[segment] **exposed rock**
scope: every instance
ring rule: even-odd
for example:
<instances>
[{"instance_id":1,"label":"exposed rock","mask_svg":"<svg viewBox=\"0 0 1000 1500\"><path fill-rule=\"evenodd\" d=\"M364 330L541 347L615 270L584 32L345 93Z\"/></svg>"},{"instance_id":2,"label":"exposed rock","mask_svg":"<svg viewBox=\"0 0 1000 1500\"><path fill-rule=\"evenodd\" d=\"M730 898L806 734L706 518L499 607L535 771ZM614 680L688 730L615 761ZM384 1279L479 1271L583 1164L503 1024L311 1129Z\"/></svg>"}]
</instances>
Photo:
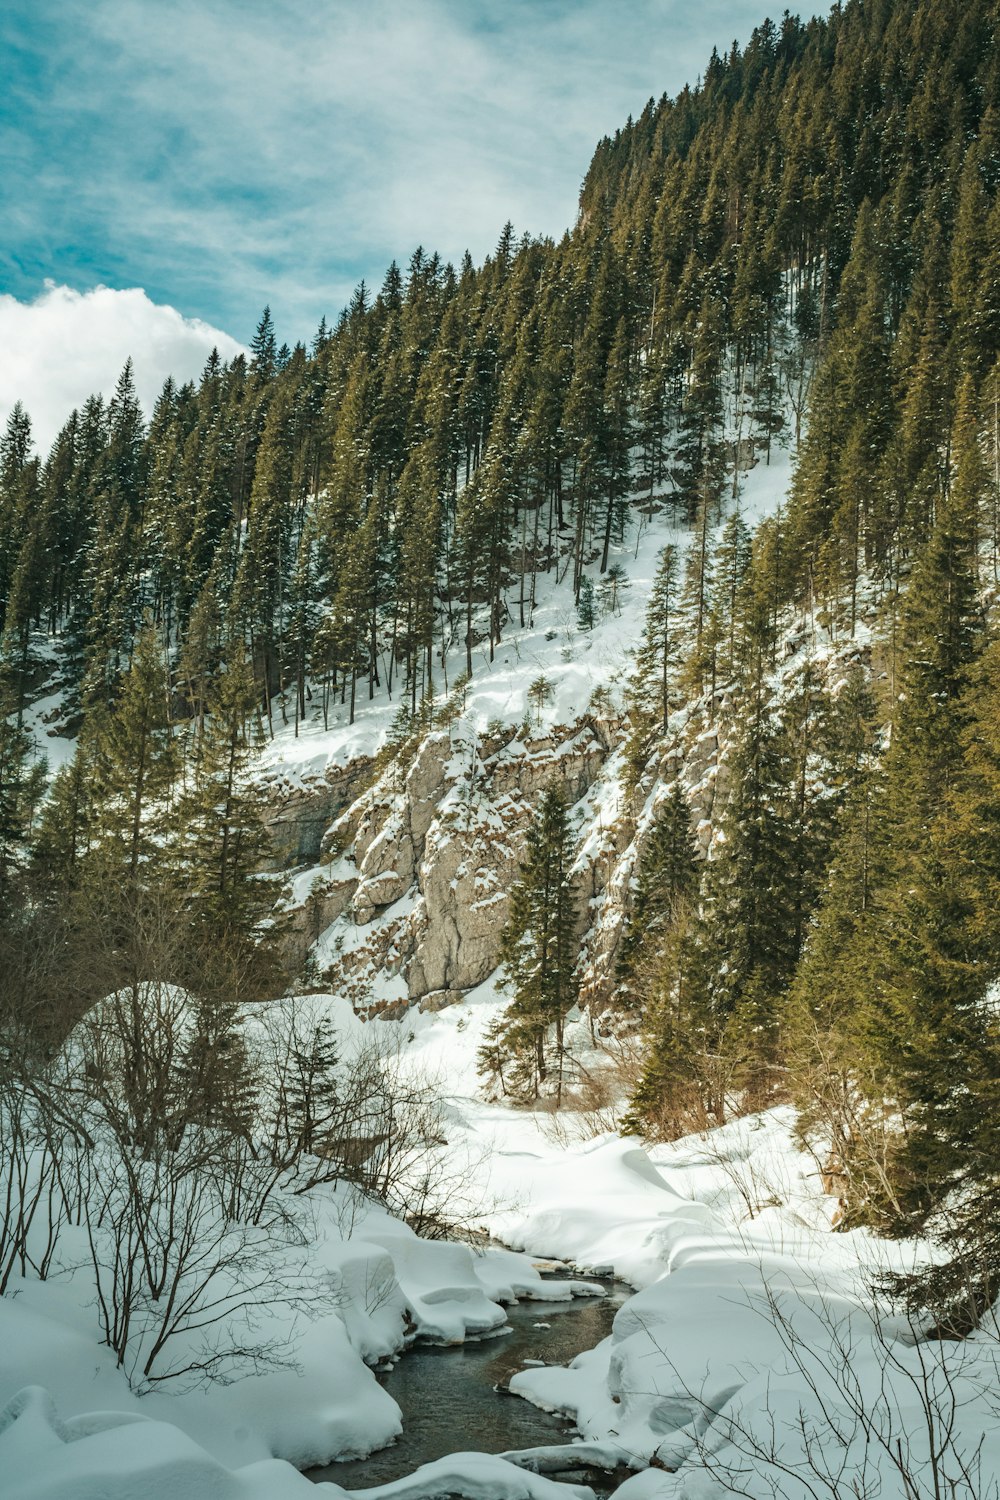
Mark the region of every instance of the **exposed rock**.
<instances>
[{"instance_id":1,"label":"exposed rock","mask_svg":"<svg viewBox=\"0 0 1000 1500\"><path fill-rule=\"evenodd\" d=\"M283 962L290 971L300 970L312 946L323 932L339 918L350 904L356 885L356 881L349 880L318 883L306 902L285 911L279 916L278 941Z\"/></svg>"},{"instance_id":2,"label":"exposed rock","mask_svg":"<svg viewBox=\"0 0 1000 1500\"><path fill-rule=\"evenodd\" d=\"M446 730L426 736L405 779L405 807L408 819L410 836L414 849L422 849L424 840L435 817L445 781L445 771L452 754L452 738Z\"/></svg>"},{"instance_id":3,"label":"exposed rock","mask_svg":"<svg viewBox=\"0 0 1000 1500\"><path fill-rule=\"evenodd\" d=\"M408 769L394 763L341 814L324 839L358 868L348 911L339 912L338 932L352 917L353 936L344 928L342 950L329 964L326 981L361 1005L368 1005L376 974L403 974L410 1003L442 1004L441 995L455 997L484 981L495 969L512 886L519 869L525 833L541 790L556 776L565 784L570 801L578 801L593 785L608 758L607 728L589 720L525 739L522 732L500 737L484 752L470 726L461 723L426 736ZM580 931L587 926L586 900L606 885L619 837L590 850L581 885ZM388 922L381 917L410 890L415 898L409 911Z\"/></svg>"},{"instance_id":4,"label":"exposed rock","mask_svg":"<svg viewBox=\"0 0 1000 1500\"><path fill-rule=\"evenodd\" d=\"M376 877L363 883L356 888L352 906L354 921L359 925L365 925L373 920L379 910L391 905L403 895L408 888L407 882L394 869L382 873Z\"/></svg>"},{"instance_id":5,"label":"exposed rock","mask_svg":"<svg viewBox=\"0 0 1000 1500\"><path fill-rule=\"evenodd\" d=\"M356 757L345 766L331 765L326 771L289 783L278 772L261 780L264 799L263 822L272 853L265 868L282 871L293 866L313 863L320 857L325 832L341 810L355 801L371 769L371 760L366 757Z\"/></svg>"},{"instance_id":6,"label":"exposed rock","mask_svg":"<svg viewBox=\"0 0 1000 1500\"><path fill-rule=\"evenodd\" d=\"M741 709L726 686L672 714L670 734L635 785L623 786L627 725L610 706L582 714L576 722L535 732L529 726L492 724L482 737L461 717L427 734L410 754L400 754L375 776L355 765L326 775L323 794L290 793L271 820L274 828L305 826L321 806L335 809L321 843L327 854L337 854L338 882L318 890L304 906L284 917L286 952L298 965L314 942L326 984L351 999L362 1014L404 1012L410 1004L437 1010L480 984L495 972L512 889L522 863L525 834L543 788L558 779L573 806L579 833L575 870L578 879L581 1000L595 1013L613 999L619 955L633 905L635 880L661 799L678 779L688 800L695 843L701 858L711 858L732 776L732 748ZM850 663L831 657L826 670L841 677Z\"/></svg>"},{"instance_id":7,"label":"exposed rock","mask_svg":"<svg viewBox=\"0 0 1000 1500\"><path fill-rule=\"evenodd\" d=\"M308 947L321 936L325 983L351 1000L362 1014L404 1013L409 1004L435 1010L454 1002L495 972L512 889L520 868L526 831L542 790L557 778L576 807L582 837L577 860L582 1001L597 1012L612 999L620 947L627 927L635 874L664 789L680 774L691 803L692 824L702 855L708 856L722 780L718 729L693 713L629 802L622 795L620 749L628 726L610 714L597 718L588 713L574 724L535 734L518 725L483 741L463 719L425 736L410 763L392 762L350 802L343 802L321 840L326 851L343 852L336 889L319 889L302 910L286 916L286 953L301 965Z\"/></svg>"},{"instance_id":8,"label":"exposed rock","mask_svg":"<svg viewBox=\"0 0 1000 1500\"><path fill-rule=\"evenodd\" d=\"M419 1011L424 1012L437 1012L462 1001L464 997L464 992L460 990L443 989L428 993L419 1001Z\"/></svg>"}]
</instances>

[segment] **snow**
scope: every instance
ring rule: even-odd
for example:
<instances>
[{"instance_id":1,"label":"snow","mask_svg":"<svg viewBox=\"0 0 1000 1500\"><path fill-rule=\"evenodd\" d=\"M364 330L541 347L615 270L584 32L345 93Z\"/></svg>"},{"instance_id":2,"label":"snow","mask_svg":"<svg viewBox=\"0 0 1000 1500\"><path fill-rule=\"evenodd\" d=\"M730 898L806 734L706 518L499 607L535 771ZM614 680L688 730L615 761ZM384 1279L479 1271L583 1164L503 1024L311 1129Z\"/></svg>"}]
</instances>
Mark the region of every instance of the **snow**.
<instances>
[{"instance_id":1,"label":"snow","mask_svg":"<svg viewBox=\"0 0 1000 1500\"><path fill-rule=\"evenodd\" d=\"M0 1415L0 1470L4 1475L4 1494L13 1500L134 1500L141 1494L144 1500L301 1500L361 1494L373 1500L431 1500L443 1494L469 1500L593 1500L593 1492L585 1486L560 1484L499 1457L477 1453L456 1454L426 1465L403 1480L353 1493L331 1483L313 1484L285 1463L265 1460L231 1469L215 1460L175 1426L138 1415L106 1412L61 1419L48 1393L34 1385L19 1391Z\"/></svg>"},{"instance_id":2,"label":"snow","mask_svg":"<svg viewBox=\"0 0 1000 1500\"><path fill-rule=\"evenodd\" d=\"M527 1296L543 1302L594 1293L594 1287L568 1279L543 1281L528 1257L498 1248L476 1253L466 1244L421 1240L411 1229L346 1185L326 1186L291 1204L308 1242L261 1243L274 1290L254 1309L251 1332L261 1346L288 1345L288 1359L256 1374L223 1367L225 1379L197 1389L181 1378L168 1378L139 1396L99 1340L91 1272L80 1226L65 1227L50 1279L14 1281L0 1302L0 1401L27 1387L43 1388L60 1412L73 1419L95 1409L116 1412L118 1424L141 1418L168 1433L176 1429L204 1452L196 1461L183 1443L175 1452L202 1477L190 1482L209 1493L219 1464L239 1470L275 1457L304 1468L338 1457L361 1457L391 1441L400 1431L400 1411L369 1368L399 1355L411 1337L447 1344L494 1333L506 1320L501 1303ZM367 1031L344 999L310 996L296 1002L305 1026L329 1014L345 1051ZM51 1488L39 1494L78 1494L59 1490L60 1474L77 1459L65 1455L49 1465ZM36 1401L16 1429L21 1447L39 1430ZM248 1040L266 1032L267 1016L258 1008L249 1013ZM374 1025L388 1051L401 1040L398 1026ZM246 1337L239 1310L231 1318L233 1345ZM290 1302L282 1289L286 1281L302 1285L302 1295ZM105 1475L103 1451L95 1460L94 1475ZM119 1454L134 1440L128 1435L115 1439ZM185 1366L186 1343L180 1337L178 1365ZM173 1461L156 1437L167 1471ZM244 1493L234 1485L219 1493Z\"/></svg>"},{"instance_id":3,"label":"snow","mask_svg":"<svg viewBox=\"0 0 1000 1500\"><path fill-rule=\"evenodd\" d=\"M625 541L611 548L610 560L626 569L629 584L619 593L617 610L600 612L592 631L580 631L564 559L551 573L535 575L536 604L521 627L517 594L512 590L508 601L509 621L490 661L488 641L473 648L473 676L462 694L461 714L480 735L493 720L509 725L529 721L540 735L557 725L573 724L587 709L596 690L608 689L619 698L633 664L635 647L643 633L647 601L660 552L668 542L685 551L690 533L672 519L669 494L656 499L665 508L650 521L633 522ZM272 786L301 787L321 779L330 767L346 767L355 757L372 757L388 743L403 699L398 694L390 700L384 686L376 689L375 698L357 703L355 724L350 725L348 706L329 705L329 728L325 728L318 695L300 725L276 723L276 733L263 754L262 777ZM742 516L751 527L784 506L794 466L794 452L774 444L769 465L761 457L753 468L741 476L737 501ZM447 650L444 670L439 665L438 706L466 671L465 649L456 630ZM528 703L528 690L537 677L545 677L552 689L552 698L540 710ZM730 498L714 532L716 540L734 503ZM595 584L601 579L595 562L585 570Z\"/></svg>"},{"instance_id":4,"label":"snow","mask_svg":"<svg viewBox=\"0 0 1000 1500\"><path fill-rule=\"evenodd\" d=\"M87 1414L62 1421L46 1390L30 1385L17 1393L0 1416L0 1466L5 1494L12 1500L130 1500L141 1494L145 1500L305 1500L310 1483L288 1465L268 1460L231 1470L215 1460L173 1424L115 1412Z\"/></svg>"},{"instance_id":5,"label":"snow","mask_svg":"<svg viewBox=\"0 0 1000 1500\"><path fill-rule=\"evenodd\" d=\"M466 1500L574 1500L593 1500L593 1492L586 1486L560 1484L521 1468L498 1456L475 1453L458 1453L420 1467L413 1475L401 1480L355 1492L365 1496L367 1500L433 1500L442 1496L459 1496Z\"/></svg>"},{"instance_id":6,"label":"snow","mask_svg":"<svg viewBox=\"0 0 1000 1500\"><path fill-rule=\"evenodd\" d=\"M45 757L50 775L53 775L72 759L75 748L75 741L58 733L52 725L61 719L63 698L61 693L54 692L34 700L24 711L24 727L32 735L37 755Z\"/></svg>"},{"instance_id":7,"label":"snow","mask_svg":"<svg viewBox=\"0 0 1000 1500\"><path fill-rule=\"evenodd\" d=\"M882 1242L864 1232L830 1233L830 1199L824 1199L812 1164L794 1145L787 1111L776 1111L647 1153L636 1143L610 1136L566 1151L540 1145L512 1151L500 1160L522 1185L518 1212L495 1215L492 1222L511 1242L531 1249L540 1245L581 1265L607 1260L642 1289L618 1310L611 1337L564 1368L526 1368L511 1379L511 1391L573 1418L584 1440L627 1466L657 1465L657 1478L623 1486L639 1500L653 1494L688 1500L733 1493L798 1500L810 1493L907 1495L909 1479L932 1493L927 1395L941 1419L930 1421L938 1447L952 1419L956 1430L936 1468L959 1478L963 1464L993 1476L1000 1461L994 1414L1000 1369L995 1339L955 1347L919 1342L912 1324L883 1305L870 1289L879 1272L909 1269L924 1251L920 1245ZM679 1471L669 1479L659 1466Z\"/></svg>"},{"instance_id":8,"label":"snow","mask_svg":"<svg viewBox=\"0 0 1000 1500\"><path fill-rule=\"evenodd\" d=\"M751 529L774 513L782 505L791 485L796 457L794 449L773 444L769 464L762 459L742 477L738 500L741 517Z\"/></svg>"},{"instance_id":9,"label":"snow","mask_svg":"<svg viewBox=\"0 0 1000 1500\"><path fill-rule=\"evenodd\" d=\"M316 994L294 999L305 1025L329 1018L342 1051L373 1043L403 1076L433 1081L442 1126L439 1163L453 1212L509 1249L421 1239L399 1219L343 1187L322 1187L310 1195L305 1256L316 1295L307 1309L272 1300L258 1309L256 1334L289 1344L286 1364L196 1390L170 1379L139 1397L97 1338L93 1293L77 1231L67 1230L52 1278L15 1282L0 1309L0 1490L14 1500L297 1500L310 1484L294 1468L372 1452L399 1434L400 1411L372 1369L401 1356L413 1336L446 1345L496 1334L505 1321L504 1304L526 1296L540 1303L596 1293L573 1272L609 1268L637 1290L617 1311L612 1336L565 1368L529 1364L510 1380L513 1393L571 1418L579 1434L573 1465L552 1447L502 1455L454 1454L367 1494L382 1500L426 1500L446 1493L474 1500L571 1500L591 1492L545 1477L578 1465L637 1470L616 1490L616 1500L704 1500L729 1493L800 1500L809 1493L899 1495L947 1487L947 1473L933 1473L927 1436L928 1392L955 1436L941 1463L982 1469L982 1491L1000 1468L997 1343L984 1335L958 1348L928 1345L870 1290L877 1273L910 1268L927 1247L830 1232L835 1202L823 1195L816 1163L797 1147L788 1110L735 1121L715 1132L652 1148L607 1130L586 1140L586 1121L512 1109L480 1098L475 1055L507 999L495 976L447 1010L362 1022L345 996ZM661 514L613 554L630 576L617 608L580 632L566 581L542 576L531 621L507 629L493 662L477 647L474 677L463 693L444 748L459 769L490 722L531 723L532 738L577 721L600 688L621 699L661 547L685 539ZM305 787L388 743L399 709L383 690L349 723L337 705L326 730L316 704L298 732L282 726L265 752L262 778L274 789ZM407 984L393 969L392 932L418 908L412 887L363 927L340 919L314 949L320 968L346 953L372 953L374 1002L402 1001ZM794 459L778 447L743 478L738 505L752 525L783 504ZM594 859L619 815L619 754L576 806L586 829L580 865ZM344 858L293 873L281 904L290 909L307 901L316 882L356 879L357 869ZM58 693L32 706L31 729L58 766L72 747L44 734L61 707ZM567 1027L571 1049L598 1068L603 1056L579 1017ZM451 644L440 697L464 670L464 649ZM476 810L491 837L505 831L503 803ZM528 703L528 688L544 675L553 693L540 712ZM558 1261L567 1274L543 1281L534 1261ZM823 656L829 645L813 638L798 651ZM390 817L403 815L402 796L389 797ZM500 894L484 883L484 905Z\"/></svg>"},{"instance_id":10,"label":"snow","mask_svg":"<svg viewBox=\"0 0 1000 1500\"><path fill-rule=\"evenodd\" d=\"M611 1337L565 1367L527 1366L511 1378L512 1392L573 1419L582 1441L571 1459L550 1448L497 1456L456 1454L368 1494L412 1500L448 1493L480 1500L554 1500L587 1493L544 1476L587 1465L642 1470L615 1492L624 1500L698 1500L727 1493L726 1476L742 1465L741 1493L798 1500L817 1464L844 1464L844 1494L859 1476L885 1497L906 1494L888 1431L906 1433L906 1464L928 1480L921 1397L931 1386L945 1415L954 1403L958 1444L969 1459L983 1432L982 1471L991 1475L1000 1461L992 1404L998 1378L996 1343L984 1336L954 1351L916 1342L911 1326L871 1297L872 1273L913 1265L921 1246L883 1243L867 1233L835 1234L813 1162L796 1147L787 1110L739 1120L713 1133L654 1148L610 1134L568 1146L552 1143L544 1116L485 1104L471 1095L475 1037L502 999L487 987L467 1005L413 1019L400 1051L400 1067L442 1066L449 1125L445 1153L479 1171L485 1227L514 1247L474 1253L467 1245L422 1241L383 1210L367 1206L337 1220L331 1200L313 1251L337 1277L342 1299L335 1311L306 1325L297 1350L297 1367L194 1393L133 1395L94 1339L91 1317L70 1276L49 1283L25 1282L0 1302L0 1390L16 1398L0 1425L0 1462L11 1500L125 1500L125 1496L295 1500L307 1483L274 1454L303 1465L334 1454L363 1453L399 1431L398 1411L367 1366L400 1352L404 1307L424 1337L445 1343L492 1332L504 1321L501 1300L563 1298L594 1290L571 1277L545 1282L524 1251L579 1266L609 1265L640 1289L618 1308ZM361 1025L342 1002L314 995L309 1001L349 1029ZM862 1394L877 1414L868 1435L854 1408ZM833 1446L815 1436L824 1422L834 1433Z\"/></svg>"}]
</instances>

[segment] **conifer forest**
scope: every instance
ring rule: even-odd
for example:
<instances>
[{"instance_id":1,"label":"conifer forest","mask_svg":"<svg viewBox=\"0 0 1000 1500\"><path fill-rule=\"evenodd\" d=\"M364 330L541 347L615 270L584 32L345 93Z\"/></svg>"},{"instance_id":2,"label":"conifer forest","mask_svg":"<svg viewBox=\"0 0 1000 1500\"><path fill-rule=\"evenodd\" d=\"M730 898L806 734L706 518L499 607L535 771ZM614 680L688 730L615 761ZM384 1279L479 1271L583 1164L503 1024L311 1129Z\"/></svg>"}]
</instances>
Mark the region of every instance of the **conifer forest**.
<instances>
[{"instance_id":1,"label":"conifer forest","mask_svg":"<svg viewBox=\"0 0 1000 1500\"><path fill-rule=\"evenodd\" d=\"M548 1411L565 1412L587 1450L569 1465L543 1443L475 1478L456 1462L404 1494L555 1500L579 1479L634 1500L696 1497L995 1497L1000 1486L1000 34L990 0L846 0L818 18L761 21L745 45L714 51L697 82L644 108L596 145L573 223L560 240L522 235L509 222L483 263L418 246L303 343L287 344L266 306L246 353L170 379L144 414L130 361L108 396L68 413L47 453L35 443L30 411L15 405L0 439L0 1314L41 1317L44 1283L75 1289L73 1340L87 1339L104 1381L87 1399L54 1391L68 1448L97 1442L78 1411L135 1410L178 1425L216 1464L206 1496L305 1494L306 1478L253 1464L287 1458L300 1469L365 1456L393 1438L392 1374L383 1390L366 1367L388 1369L414 1339L446 1343L497 1328L485 1311L568 1286L567 1298L601 1289L584 1281L540 1282L523 1255L558 1261L562 1277L613 1269L635 1294L603 1344L565 1369L536 1358L509 1388ZM365 1416L280 1418L254 1449L212 1448L173 1392L319 1379L291 1324L327 1328L323 1391L366 1381ZM76 1488L32 1459L13 1495L38 1500L127 1490ZM712 1254L740 1267L766 1315L744 1330ZM40 1364L0 1353L0 1402L52 1382ZM488 1190L469 1141L484 1130L503 1153L548 1164L495 1169ZM559 1177L601 1200L601 1232L579 1228Z\"/></svg>"}]
</instances>

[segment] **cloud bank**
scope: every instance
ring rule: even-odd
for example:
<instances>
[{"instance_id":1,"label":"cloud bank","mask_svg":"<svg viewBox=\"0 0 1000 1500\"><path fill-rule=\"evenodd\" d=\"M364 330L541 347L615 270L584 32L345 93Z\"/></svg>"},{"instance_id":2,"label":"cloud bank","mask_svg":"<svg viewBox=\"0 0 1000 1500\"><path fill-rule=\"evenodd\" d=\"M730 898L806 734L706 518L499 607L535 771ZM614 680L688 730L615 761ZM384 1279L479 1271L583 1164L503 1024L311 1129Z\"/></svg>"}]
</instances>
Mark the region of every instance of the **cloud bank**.
<instances>
[{"instance_id":1,"label":"cloud bank","mask_svg":"<svg viewBox=\"0 0 1000 1500\"><path fill-rule=\"evenodd\" d=\"M154 303L140 287L116 291L102 285L84 293L49 283L41 296L24 303L9 295L0 295L0 423L5 423L15 401L20 400L31 417L37 447L43 456L72 410L97 391L109 398L128 357L132 357L138 395L148 416L168 374L180 382L197 378L214 346L226 360L242 350L235 339L199 319L185 318L172 306Z\"/></svg>"}]
</instances>

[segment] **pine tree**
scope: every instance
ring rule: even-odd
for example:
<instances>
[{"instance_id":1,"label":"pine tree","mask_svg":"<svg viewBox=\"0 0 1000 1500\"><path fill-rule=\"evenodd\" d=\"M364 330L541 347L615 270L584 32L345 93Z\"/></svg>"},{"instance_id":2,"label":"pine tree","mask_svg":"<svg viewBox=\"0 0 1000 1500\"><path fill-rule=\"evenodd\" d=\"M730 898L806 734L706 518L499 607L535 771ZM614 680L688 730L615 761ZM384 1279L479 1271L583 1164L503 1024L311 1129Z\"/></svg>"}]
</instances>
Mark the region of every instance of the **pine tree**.
<instances>
[{"instance_id":1,"label":"pine tree","mask_svg":"<svg viewBox=\"0 0 1000 1500\"><path fill-rule=\"evenodd\" d=\"M677 444L674 457L674 472L684 516L690 524L701 509L712 514L720 500L724 478L724 457L722 445L723 416L721 386L721 328L719 307L707 296L702 304L694 335Z\"/></svg>"},{"instance_id":2,"label":"pine tree","mask_svg":"<svg viewBox=\"0 0 1000 1500\"><path fill-rule=\"evenodd\" d=\"M597 589L598 601L604 614L621 613L621 602L630 585L630 581L626 570L619 562L611 565L600 580Z\"/></svg>"},{"instance_id":3,"label":"pine tree","mask_svg":"<svg viewBox=\"0 0 1000 1500\"><path fill-rule=\"evenodd\" d=\"M91 772L91 756L85 739L83 744L78 742L72 758L55 775L39 814L31 848L31 871L41 902L57 902L78 888L85 857L89 850L96 821L92 809L94 782Z\"/></svg>"},{"instance_id":4,"label":"pine tree","mask_svg":"<svg viewBox=\"0 0 1000 1500\"><path fill-rule=\"evenodd\" d=\"M289 1073L285 1090L284 1107L287 1113L287 1129L289 1137L303 1151L317 1155L327 1145L341 1090L338 1076L339 1058L334 1029L328 1018L321 1018L301 1036L296 1035L291 1052Z\"/></svg>"},{"instance_id":5,"label":"pine tree","mask_svg":"<svg viewBox=\"0 0 1000 1500\"><path fill-rule=\"evenodd\" d=\"M256 1075L239 1007L225 994L227 978L217 956L209 956L203 981L208 992L191 997L190 1028L176 1062L174 1118L171 1122L175 1143L179 1145L183 1132L191 1126L224 1131L234 1137L252 1141L262 1080ZM210 993L222 977L222 995Z\"/></svg>"},{"instance_id":6,"label":"pine tree","mask_svg":"<svg viewBox=\"0 0 1000 1500\"><path fill-rule=\"evenodd\" d=\"M655 1139L671 1139L695 1130L704 1130L725 1121L730 1095L729 1070L723 1047L722 1024L713 1004L710 982L711 951L705 947L703 928L693 907L681 901L675 908L669 925L655 949L637 961L636 974L643 987L644 1046L642 1067L621 1129Z\"/></svg>"},{"instance_id":7,"label":"pine tree","mask_svg":"<svg viewBox=\"0 0 1000 1500\"><path fill-rule=\"evenodd\" d=\"M659 810L642 849L628 928L621 947L617 972L620 1000L627 1008L636 1009L642 1004L643 996L636 976L667 943L678 915L689 908L698 893L698 866L688 804L679 782L675 781Z\"/></svg>"},{"instance_id":8,"label":"pine tree","mask_svg":"<svg viewBox=\"0 0 1000 1500\"><path fill-rule=\"evenodd\" d=\"M131 665L123 680L121 695L114 707L93 715L86 728L84 765L92 783L92 818L88 865L102 882L122 884L131 891L158 871L161 843L168 822L169 804L179 766L169 710L168 678L157 633L148 623L137 638Z\"/></svg>"},{"instance_id":9,"label":"pine tree","mask_svg":"<svg viewBox=\"0 0 1000 1500\"><path fill-rule=\"evenodd\" d=\"M10 412L0 444L0 631L5 626L8 603L16 566L17 554L22 535L21 524L25 505L24 494L25 481L30 472L30 459L32 443L31 422L21 403L17 401Z\"/></svg>"},{"instance_id":10,"label":"pine tree","mask_svg":"<svg viewBox=\"0 0 1000 1500\"><path fill-rule=\"evenodd\" d=\"M274 375L277 365L277 347L274 326L269 305L265 306L251 342L251 369L259 382L263 385Z\"/></svg>"},{"instance_id":11,"label":"pine tree","mask_svg":"<svg viewBox=\"0 0 1000 1500\"><path fill-rule=\"evenodd\" d=\"M629 463L633 432L630 409L632 390L630 375L629 340L626 322L623 317L618 323L609 353L603 393L603 428L600 460L606 503L601 562L601 574L607 574L611 541L621 539L625 523L625 505L630 483Z\"/></svg>"},{"instance_id":12,"label":"pine tree","mask_svg":"<svg viewBox=\"0 0 1000 1500\"><path fill-rule=\"evenodd\" d=\"M713 688L716 674L725 682L731 682L743 664L746 645L746 627L747 585L752 563L751 535L738 509L726 522L713 558L711 611L712 619L711 632L717 653L712 680Z\"/></svg>"},{"instance_id":13,"label":"pine tree","mask_svg":"<svg viewBox=\"0 0 1000 1500\"><path fill-rule=\"evenodd\" d=\"M259 450L250 499L250 512L231 597L231 621L247 632L255 669L259 674L262 707L271 723L271 696L282 687L282 646L286 584L293 551L291 545L293 510L291 427L293 414L288 397L279 393L269 407Z\"/></svg>"},{"instance_id":14,"label":"pine tree","mask_svg":"<svg viewBox=\"0 0 1000 1500\"><path fill-rule=\"evenodd\" d=\"M595 593L593 583L589 575L584 574L581 578L579 596L577 607L577 623L580 630L586 632L593 630L597 622L597 618L595 606Z\"/></svg>"},{"instance_id":15,"label":"pine tree","mask_svg":"<svg viewBox=\"0 0 1000 1500\"><path fill-rule=\"evenodd\" d=\"M501 958L515 997L504 1019L504 1043L515 1064L516 1088L535 1096L554 1068L556 1075L556 1099L561 1101L564 1079L564 1026L567 1013L576 1002L579 982L576 971L576 881L572 871L572 833L564 791L555 783L542 794L535 819L528 830L522 872L511 892L510 913L501 941ZM548 1039L550 1030L555 1034L551 1047Z\"/></svg>"},{"instance_id":16,"label":"pine tree","mask_svg":"<svg viewBox=\"0 0 1000 1500\"><path fill-rule=\"evenodd\" d=\"M967 702L962 783L934 834L946 837L947 879L960 895L948 915L961 921L960 929L944 933L951 966L939 976L948 984L951 1013L945 1026L940 1013L930 1018L939 1054L937 1088L922 1092L922 1136L931 1130L931 1141L921 1140L917 1160L923 1172L940 1172L940 1183L927 1184L949 1193L941 1262L924 1270L908 1290L922 1310L928 1306L944 1332L961 1335L979 1322L984 1309L992 1305L1000 1287L1000 1238L996 1230L1000 1190L996 1110L992 1107L1000 1081L1000 1044L991 992L1000 977L1000 826L1000 644L994 639L971 670ZM907 1153L906 1166L913 1166L913 1154Z\"/></svg>"},{"instance_id":17,"label":"pine tree","mask_svg":"<svg viewBox=\"0 0 1000 1500\"><path fill-rule=\"evenodd\" d=\"M30 736L19 722L19 714L0 684L0 912L11 913L19 903L14 899L24 871L33 821L44 791L46 766L33 758Z\"/></svg>"},{"instance_id":18,"label":"pine tree","mask_svg":"<svg viewBox=\"0 0 1000 1500\"><path fill-rule=\"evenodd\" d=\"M637 657L636 694L652 700L660 730L665 734L668 730L672 691L675 691L674 676L680 653L680 633L677 552L672 544L661 550L647 605L644 640Z\"/></svg>"},{"instance_id":19,"label":"pine tree","mask_svg":"<svg viewBox=\"0 0 1000 1500\"><path fill-rule=\"evenodd\" d=\"M886 765L886 813L891 821L893 870L882 899L886 914L883 937L890 976L885 987L887 1068L899 1092L907 1129L895 1170L897 1199L918 1222L938 1200L950 1176L961 1171L964 1142L970 1126L968 1078L977 1075L979 1060L990 1056L983 1032L988 1022L981 1005L982 985L970 939L970 889L959 876L954 803L961 796L964 767L963 741L970 721L969 677L981 649L981 615L976 594L976 489L956 479L910 582L904 627L907 662Z\"/></svg>"},{"instance_id":20,"label":"pine tree","mask_svg":"<svg viewBox=\"0 0 1000 1500\"><path fill-rule=\"evenodd\" d=\"M742 721L728 770L729 792L722 819L719 838L706 872L705 907L708 943L723 957L712 986L716 1014L725 1025L741 1084L759 1107L769 1096L777 1056L781 1000L797 961L798 923L794 885L794 830L788 815L791 772L786 743L770 716L771 705L762 681L758 678L741 704Z\"/></svg>"},{"instance_id":21,"label":"pine tree","mask_svg":"<svg viewBox=\"0 0 1000 1500\"><path fill-rule=\"evenodd\" d=\"M188 904L193 928L225 953L242 986L252 991L268 984L272 957L257 928L268 907L267 889L256 878L266 850L259 794L247 776L260 749L260 728L252 668L236 642L229 643L227 660L212 689L193 783L180 800L175 821L181 894Z\"/></svg>"}]
</instances>

